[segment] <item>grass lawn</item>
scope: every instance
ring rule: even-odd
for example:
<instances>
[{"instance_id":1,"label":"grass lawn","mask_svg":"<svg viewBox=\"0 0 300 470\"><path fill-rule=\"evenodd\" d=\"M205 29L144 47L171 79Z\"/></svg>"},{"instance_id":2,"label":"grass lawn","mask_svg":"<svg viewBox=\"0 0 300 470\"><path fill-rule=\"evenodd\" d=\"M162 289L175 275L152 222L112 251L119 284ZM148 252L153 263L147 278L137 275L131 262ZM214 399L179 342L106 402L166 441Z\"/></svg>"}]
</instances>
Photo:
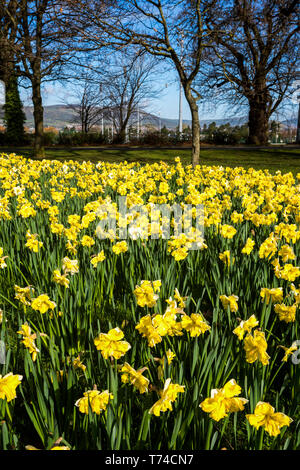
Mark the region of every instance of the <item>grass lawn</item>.
<instances>
[{"instance_id":1,"label":"grass lawn","mask_svg":"<svg viewBox=\"0 0 300 470\"><path fill-rule=\"evenodd\" d=\"M248 168L252 167L256 169L268 169L273 173L280 169L283 172L293 172L295 175L300 172L300 148L272 148L262 149L254 148L249 150L241 148L229 149L224 148L216 149L202 148L200 158L200 164L209 165L219 165L232 167L241 166ZM120 162L125 160L129 162L137 161L147 163L151 163L162 160L168 162L173 162L175 157L179 156L184 164L189 164L191 160L191 151L188 149L126 149L116 149L88 148L46 148L46 158L62 160L86 160L97 161L101 160L109 162ZM26 147L22 148L3 148L0 152L7 153L14 153L32 158L32 148Z\"/></svg>"}]
</instances>

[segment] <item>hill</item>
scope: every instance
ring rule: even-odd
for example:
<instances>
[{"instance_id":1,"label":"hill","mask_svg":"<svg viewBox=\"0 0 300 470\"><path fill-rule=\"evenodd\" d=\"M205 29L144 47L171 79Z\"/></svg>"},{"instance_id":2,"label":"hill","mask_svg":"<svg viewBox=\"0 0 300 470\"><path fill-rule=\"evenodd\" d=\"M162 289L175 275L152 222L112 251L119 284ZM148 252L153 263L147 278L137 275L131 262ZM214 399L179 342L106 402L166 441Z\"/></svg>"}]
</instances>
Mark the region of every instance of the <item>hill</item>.
<instances>
[{"instance_id":1,"label":"hill","mask_svg":"<svg viewBox=\"0 0 300 470\"><path fill-rule=\"evenodd\" d=\"M44 106L44 120L45 126L52 126L60 129L73 124L76 117L76 114L74 110L69 108L65 105ZM178 119L160 118L154 114L142 112L141 115L142 124L144 125L151 124L158 128L160 120L161 127L166 127L169 129L175 129L178 125ZM212 122L216 122L217 126L228 123L229 122L232 126L237 125L241 125L248 121L246 116L239 117L218 119L208 119L200 120L201 126L205 124L209 125ZM25 112L27 119L26 126L33 127L33 107L24 107ZM183 120L183 125L191 126L191 120ZM109 125L109 122L105 122L106 125Z\"/></svg>"},{"instance_id":2,"label":"hill","mask_svg":"<svg viewBox=\"0 0 300 470\"><path fill-rule=\"evenodd\" d=\"M76 121L76 114L74 110L65 105L44 106L44 123L45 127L54 127L58 129L62 129L68 126L74 125ZM165 127L172 130L178 126L178 119L161 118L153 114L143 112L141 115L141 122L142 126L151 125L154 127ZM201 128L204 124L208 125L213 122L218 126L228 123L232 126L241 125L246 123L248 119L247 116L241 116L239 117L232 117L220 119L200 119ZM33 111L33 106L25 106L24 109L27 119L26 124L29 128L33 128L34 124ZM283 127L297 127L297 121L295 118L283 121L282 122ZM191 126L191 120L183 120L183 126ZM0 120L3 120L3 112L0 106ZM107 121L103 122L107 127L111 124Z\"/></svg>"}]
</instances>

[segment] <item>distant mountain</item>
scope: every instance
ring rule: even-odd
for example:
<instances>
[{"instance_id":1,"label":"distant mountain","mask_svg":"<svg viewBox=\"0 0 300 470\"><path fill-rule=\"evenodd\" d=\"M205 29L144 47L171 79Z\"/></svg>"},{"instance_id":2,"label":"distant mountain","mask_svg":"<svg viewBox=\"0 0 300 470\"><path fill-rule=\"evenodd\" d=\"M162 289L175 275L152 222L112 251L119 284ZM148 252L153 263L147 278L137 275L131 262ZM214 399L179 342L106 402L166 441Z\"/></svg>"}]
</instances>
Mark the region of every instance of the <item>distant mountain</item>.
<instances>
[{"instance_id":1,"label":"distant mountain","mask_svg":"<svg viewBox=\"0 0 300 470\"><path fill-rule=\"evenodd\" d=\"M67 126L75 125L76 114L74 110L65 105L44 106L44 123L45 127L54 127L61 130ZM143 112L141 115L141 126L150 125L157 128L160 126L173 130L178 126L178 119L161 118L153 114ZM213 122L218 126L228 123L232 126L243 125L248 121L248 116L242 116L238 117L233 117L218 119L200 119L201 128L204 124L208 125ZM26 123L27 127L33 128L34 124L33 111L33 106L25 106L24 110L27 118ZM281 123L284 127L297 127L297 118L292 118ZM183 126L191 126L191 120L183 120ZM0 122L3 117L3 111L0 106ZM105 125L109 125L109 122L104 122Z\"/></svg>"},{"instance_id":2,"label":"distant mountain","mask_svg":"<svg viewBox=\"0 0 300 470\"><path fill-rule=\"evenodd\" d=\"M44 106L44 123L45 127L55 127L61 129L67 126L73 125L76 118L76 114L74 110L65 105ZM178 119L161 118L151 113L141 113L141 120L143 125L152 125L155 127L159 127L159 120L161 126L170 129L175 129L178 125ZM200 119L201 127L205 124L209 125L210 123L215 122L217 126L228 123L233 126L237 125L241 125L248 121L246 116L239 117L218 119ZM26 125L29 127L33 127L34 122L33 115L33 107L23 107L27 118ZM191 120L183 120L183 126L191 126ZM108 124L108 122L104 124Z\"/></svg>"},{"instance_id":3,"label":"distant mountain","mask_svg":"<svg viewBox=\"0 0 300 470\"><path fill-rule=\"evenodd\" d=\"M74 109L72 109L65 105L53 105L51 106L44 106L44 123L45 127L55 127L61 129L65 128L67 126L73 126L76 122L76 113ZM178 120L169 119L161 118L150 113L140 112L140 118L142 122L142 125L152 125L155 127L159 127L159 119L161 122L161 127L165 126L171 129L175 129L178 124ZM31 128L34 124L33 111L33 107L32 106L28 107L23 107L27 118L26 125ZM183 120L184 124L191 125L191 121L184 121ZM109 121L104 121L105 125L109 125Z\"/></svg>"},{"instance_id":4,"label":"distant mountain","mask_svg":"<svg viewBox=\"0 0 300 470\"><path fill-rule=\"evenodd\" d=\"M65 105L54 105L50 106L44 106L44 123L45 127L54 127L60 129L64 128L68 125L72 124L75 118L76 114L73 110L69 108ZM34 123L33 110L33 106L25 106L24 109L26 116L26 125L29 127L33 127Z\"/></svg>"},{"instance_id":5,"label":"distant mountain","mask_svg":"<svg viewBox=\"0 0 300 470\"><path fill-rule=\"evenodd\" d=\"M248 122L248 116L239 116L241 117L225 118L221 119L217 119L201 120L201 118L200 117L200 121L202 127L204 124L208 125L212 123L213 122L215 122L217 126L220 126L228 123L232 126L240 126Z\"/></svg>"},{"instance_id":6,"label":"distant mountain","mask_svg":"<svg viewBox=\"0 0 300 470\"><path fill-rule=\"evenodd\" d=\"M200 118L200 122L201 128L204 124L208 125L211 123L215 122L217 126L218 126L229 123L232 126L240 125L245 124L248 120L247 116L243 116L239 117L230 118L216 119L201 119L201 116ZM167 128L174 129L178 126L178 119L173 119L161 118L161 120L162 126L166 126ZM190 120L183 120L183 125L191 126L192 121ZM155 116L156 120L160 119Z\"/></svg>"}]
</instances>

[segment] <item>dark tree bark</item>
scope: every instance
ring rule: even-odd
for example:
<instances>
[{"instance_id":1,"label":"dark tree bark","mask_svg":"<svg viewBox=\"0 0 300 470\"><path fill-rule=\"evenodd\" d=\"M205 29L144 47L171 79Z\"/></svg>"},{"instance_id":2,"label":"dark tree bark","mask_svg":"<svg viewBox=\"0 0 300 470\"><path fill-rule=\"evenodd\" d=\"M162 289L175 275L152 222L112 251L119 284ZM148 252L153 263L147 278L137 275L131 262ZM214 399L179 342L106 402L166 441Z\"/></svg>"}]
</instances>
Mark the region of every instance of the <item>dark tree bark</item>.
<instances>
[{"instance_id":1,"label":"dark tree bark","mask_svg":"<svg viewBox=\"0 0 300 470\"><path fill-rule=\"evenodd\" d=\"M0 3L0 79L4 81L5 84L8 84L10 76L13 74L14 70L15 53L14 46L15 39L17 31L16 15L17 7L17 0L1 0Z\"/></svg>"},{"instance_id":2,"label":"dark tree bark","mask_svg":"<svg viewBox=\"0 0 300 470\"><path fill-rule=\"evenodd\" d=\"M199 164L200 148L200 128L199 111L198 107L197 102L191 91L189 87L185 87L184 90L186 98L190 108L192 119L192 137L193 135L192 142L192 165L195 166Z\"/></svg>"},{"instance_id":3,"label":"dark tree bark","mask_svg":"<svg viewBox=\"0 0 300 470\"><path fill-rule=\"evenodd\" d=\"M294 79L294 74L299 62L299 44L296 37L299 32L299 5L297 1L291 0L229 0L225 2L218 0L217 7L208 17L207 27L215 33L215 42L211 51L207 56L202 71L202 76L199 80L200 90L212 90L212 98L215 91L219 89L218 100L229 103L236 107L247 105L249 110L249 143L263 145L268 144L268 122L271 116L282 104Z\"/></svg>"},{"instance_id":4,"label":"dark tree bark","mask_svg":"<svg viewBox=\"0 0 300 470\"><path fill-rule=\"evenodd\" d=\"M44 112L42 103L41 88L41 83L39 78L35 77L32 81L32 99L34 107L34 113L33 111L34 117L35 134L34 145L34 153L35 157L40 159L45 157L44 140Z\"/></svg>"},{"instance_id":5,"label":"dark tree bark","mask_svg":"<svg viewBox=\"0 0 300 470\"><path fill-rule=\"evenodd\" d=\"M18 78L15 65L16 59L16 50L15 43L18 25L17 22L18 4L17 0L0 0L0 79L4 82L5 90L4 121L6 126L6 135L7 143L15 145L22 144L24 140L24 127L25 117L22 104L19 93L18 86Z\"/></svg>"},{"instance_id":6,"label":"dark tree bark","mask_svg":"<svg viewBox=\"0 0 300 470\"><path fill-rule=\"evenodd\" d=\"M67 29L64 33L57 25L55 20L60 11L62 3L60 0L18 0L18 14L17 18L18 28L16 40L16 55L18 63L18 73L30 81L32 89L32 98L34 109L34 123L35 129L34 152L35 157L39 158L43 158L45 153L44 149L43 134L43 108L41 90L42 82L46 79L52 78L53 80L59 78L59 72L64 63L68 60L68 50L69 44L66 48L63 39L70 37L71 33ZM57 70L57 76L53 73Z\"/></svg>"},{"instance_id":7,"label":"dark tree bark","mask_svg":"<svg viewBox=\"0 0 300 470\"><path fill-rule=\"evenodd\" d=\"M269 121L267 109L267 106L265 102L251 101L249 103L249 121L248 119L249 134L248 143L256 145L267 145L269 136Z\"/></svg>"}]
</instances>

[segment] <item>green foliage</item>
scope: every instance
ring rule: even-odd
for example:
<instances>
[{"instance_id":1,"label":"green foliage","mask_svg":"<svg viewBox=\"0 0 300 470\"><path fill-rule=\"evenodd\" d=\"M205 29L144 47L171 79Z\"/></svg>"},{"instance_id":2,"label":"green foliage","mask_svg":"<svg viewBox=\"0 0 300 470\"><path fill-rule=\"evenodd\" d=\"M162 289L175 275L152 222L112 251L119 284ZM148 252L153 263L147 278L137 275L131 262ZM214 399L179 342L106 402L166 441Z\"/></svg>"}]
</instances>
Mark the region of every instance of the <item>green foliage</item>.
<instances>
[{"instance_id":1,"label":"green foliage","mask_svg":"<svg viewBox=\"0 0 300 470\"><path fill-rule=\"evenodd\" d=\"M74 127L70 128L66 128L62 129L56 137L54 143L57 143L59 145L73 146L90 145L99 145L103 144L108 143L108 137L107 133L102 134L101 132L97 132L91 131L87 133L78 131Z\"/></svg>"},{"instance_id":2,"label":"green foliage","mask_svg":"<svg viewBox=\"0 0 300 470\"><path fill-rule=\"evenodd\" d=\"M234 145L244 143L246 142L248 134L248 125L236 126L233 127L228 123L218 126L217 127L215 122L213 122L208 125L204 125L202 131L203 141L208 143L220 145Z\"/></svg>"},{"instance_id":3,"label":"green foliage","mask_svg":"<svg viewBox=\"0 0 300 470\"><path fill-rule=\"evenodd\" d=\"M284 148L272 147L265 149L248 148L226 149L221 148L215 149L211 149L204 146L201 149L200 162L204 165L217 165L225 167L231 167L240 166L246 169L253 168L257 170L263 170L268 169L272 175L279 170L283 172L291 172L296 176L300 171L300 149L286 147ZM91 161L96 162L101 161L113 163L119 163L124 161L131 162L152 163L162 161L173 163L175 157L179 156L184 164L189 164L191 159L191 154L190 149L166 148L151 149L147 148L143 149L127 148L87 148L56 148L46 149L46 159L62 161L74 160L79 161ZM22 154L24 157L33 158L33 153L32 149L28 147L19 149L15 146L13 147L5 147L3 151L10 153Z\"/></svg>"},{"instance_id":4,"label":"green foliage","mask_svg":"<svg viewBox=\"0 0 300 470\"><path fill-rule=\"evenodd\" d=\"M6 85L6 102L4 106L4 121L6 128L6 134L5 139L7 144L20 145L24 143L24 124L26 119L19 93L17 77L13 73L9 79Z\"/></svg>"},{"instance_id":5,"label":"green foliage","mask_svg":"<svg viewBox=\"0 0 300 470\"><path fill-rule=\"evenodd\" d=\"M19 168L21 176L29 179L26 184L26 197L36 208L37 216L24 218L18 215L21 199L12 192L9 205L11 218L1 218L0 244L7 267L0 270L0 306L4 313L0 327L0 338L7 345L6 363L0 366L1 376L13 371L24 376L16 398L0 408L0 449L23 449L27 444L49 450L59 438L63 444L77 450L112 449L175 450L198 449L296 449L299 445L299 367L290 360L282 363L283 351L278 345L290 346L293 340L299 338L299 321L286 324L276 317L273 305L262 302L259 293L264 286L283 287L288 303L292 301L288 281L275 277L270 260L259 258L258 248L274 228L274 224L257 226L250 219L236 224L238 232L232 240L219 237L214 224L205 228L206 250L192 250L180 263L169 254L167 240L128 240L128 251L117 255L113 254L111 241L95 238L96 219L87 226L82 226L78 242L85 234L94 238L96 243L91 248L78 244L77 251L72 257L67 250L65 233L61 237L52 230L46 201L59 208L58 222L69 228L68 215L87 215L87 202L109 197L114 202L117 195L114 184L125 179L129 184L128 171L141 172L142 164L111 165L102 163L97 170L92 163L28 162L23 160ZM199 337L192 337L186 330L182 336L165 335L153 349L136 329L137 322L147 314L163 314L176 287L186 299L185 313L202 312L211 327L210 331ZM219 188L218 197L224 202L230 200L230 206L224 207L222 223L231 224L232 211L243 212L242 200L234 181L239 178L252 185L257 195L256 183L273 183L277 191L287 191L285 203L289 201L288 182L291 193L297 186L291 175L254 176L251 171L245 176L241 168L232 172L228 167L219 179L230 184ZM231 378L235 378L242 389L241 396L249 400L246 411L231 414L218 422L213 421L198 405L211 394L211 389L220 388ZM271 360L268 366L246 362L243 345L233 333L240 320L247 318L254 313L266 335ZM276 438L258 432L246 422L245 413L252 413L259 400L270 402L275 409L292 417L293 423ZM95 349L94 339L98 334L120 326L132 348L118 361L106 359ZM93 389L96 384L99 391L109 390L114 396L107 409L98 415L80 413L75 404L85 391ZM175 383L186 386L184 391L173 404L173 410L158 417L148 413L168 377ZM57 305L56 310L42 314L15 298L15 285L35 287L34 297L45 292ZM142 279L162 281L157 304L152 308L138 306L133 290ZM146 367L144 374L153 386L144 394L139 394L132 384L122 382L118 367L126 361L136 369ZM179 175L184 170L187 184L190 170L157 164L145 167L154 180L167 173L171 193L177 192ZM62 259L67 255L79 260L79 272L70 277L69 289L57 284L53 280L53 271L61 267ZM34 362L17 332L26 321L36 336L37 357ZM239 311L235 313L224 309L219 299L223 293L239 295ZM27 231L37 234L43 245L36 254L25 246ZM159 378L157 358L162 358L170 348L176 356L171 364L164 363L164 379ZM256 247L249 257L240 252L250 232L255 239ZM202 195L217 180L201 179L199 170L197 188ZM229 248L235 261L227 268L219 258L219 254ZM10 182L10 166L18 165L17 157L10 157L1 170ZM90 256L104 250L105 259L93 269ZM143 184L143 194L147 201L154 191ZM299 225L295 212L291 211L288 222ZM75 367L74 360L79 356L86 369ZM55 201L57 191L65 191L63 201ZM285 221L283 211L277 210L278 224ZM189 194L188 185L183 184L183 200ZM295 253L299 254L299 238L294 244ZM110 177L112 172L119 174L114 183ZM77 194L71 194L70 188L78 188ZM280 239L278 249L286 242ZM1 196L7 192L2 185Z\"/></svg>"}]
</instances>

